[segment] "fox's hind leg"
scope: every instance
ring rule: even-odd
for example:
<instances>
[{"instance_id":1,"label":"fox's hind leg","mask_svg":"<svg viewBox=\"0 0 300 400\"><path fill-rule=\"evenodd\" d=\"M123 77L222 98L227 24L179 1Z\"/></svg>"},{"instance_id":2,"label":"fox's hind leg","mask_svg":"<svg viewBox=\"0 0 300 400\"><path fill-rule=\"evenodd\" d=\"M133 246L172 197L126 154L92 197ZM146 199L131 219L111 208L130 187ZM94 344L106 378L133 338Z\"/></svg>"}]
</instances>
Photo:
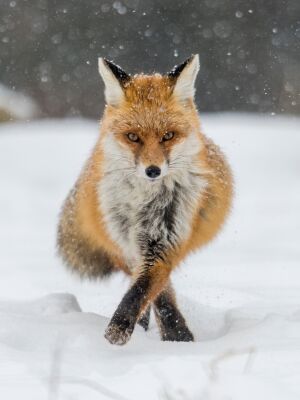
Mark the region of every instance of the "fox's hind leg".
<instances>
[{"instance_id":1,"label":"fox's hind leg","mask_svg":"<svg viewBox=\"0 0 300 400\"><path fill-rule=\"evenodd\" d=\"M154 310L156 319L159 326L162 341L181 341L186 342L194 340L193 335L190 331L186 324L185 320L181 313L177 307L174 291L170 283L157 297L154 302Z\"/></svg>"},{"instance_id":2,"label":"fox's hind leg","mask_svg":"<svg viewBox=\"0 0 300 400\"><path fill-rule=\"evenodd\" d=\"M141 316L138 321L138 324L142 327L143 327L146 332L149 329L150 317L151 306L148 306L148 307L145 311Z\"/></svg>"}]
</instances>

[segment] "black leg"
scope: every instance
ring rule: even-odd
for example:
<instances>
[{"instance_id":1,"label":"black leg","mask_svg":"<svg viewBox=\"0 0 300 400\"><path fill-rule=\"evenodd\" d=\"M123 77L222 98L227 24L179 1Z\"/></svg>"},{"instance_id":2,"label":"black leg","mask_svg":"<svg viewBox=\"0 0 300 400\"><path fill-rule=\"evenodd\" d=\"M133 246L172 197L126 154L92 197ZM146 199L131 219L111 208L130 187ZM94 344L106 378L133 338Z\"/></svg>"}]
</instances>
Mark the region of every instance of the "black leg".
<instances>
[{"instance_id":1,"label":"black leg","mask_svg":"<svg viewBox=\"0 0 300 400\"><path fill-rule=\"evenodd\" d=\"M181 341L186 342L195 340L194 339L193 335L190 331L187 326L184 318L181 313L178 309L176 304L174 292L170 286L169 286L160 293L157 297L154 302L154 309L156 318L160 329L161 337L162 341Z\"/></svg>"},{"instance_id":2,"label":"black leg","mask_svg":"<svg viewBox=\"0 0 300 400\"><path fill-rule=\"evenodd\" d=\"M141 316L138 321L138 324L143 327L146 332L149 329L150 317L151 306L148 306L148 307L144 313Z\"/></svg>"},{"instance_id":3,"label":"black leg","mask_svg":"<svg viewBox=\"0 0 300 400\"><path fill-rule=\"evenodd\" d=\"M150 280L148 275L139 277L136 281L126 293L114 314L105 332L105 337L110 343L121 345L127 343L130 338L139 315L147 297L148 291L149 293Z\"/></svg>"}]
</instances>

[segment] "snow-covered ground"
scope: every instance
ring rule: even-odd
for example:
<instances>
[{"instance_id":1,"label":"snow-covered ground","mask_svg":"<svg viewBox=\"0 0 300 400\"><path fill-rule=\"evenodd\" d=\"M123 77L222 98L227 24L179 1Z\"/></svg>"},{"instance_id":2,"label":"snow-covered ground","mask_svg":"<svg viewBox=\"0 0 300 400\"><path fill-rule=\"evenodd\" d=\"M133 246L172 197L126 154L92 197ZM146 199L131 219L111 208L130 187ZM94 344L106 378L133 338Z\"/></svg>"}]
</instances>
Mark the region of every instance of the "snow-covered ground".
<instances>
[{"instance_id":1,"label":"snow-covered ground","mask_svg":"<svg viewBox=\"0 0 300 400\"><path fill-rule=\"evenodd\" d=\"M235 204L229 221L217 240L198 254L191 256L173 277L181 307L196 337L196 343L168 343L159 341L156 325L152 319L150 332L146 333L138 327L125 347L113 347L102 337L105 327L129 282L120 274L105 282L82 282L67 272L55 254L55 233L58 213L62 202L77 175L95 140L97 129L96 122L80 120L59 120L0 125L0 398L4 400L79 400L86 399L153 400L157 399L188 400L292 400L300 398L300 119L292 118L221 114L202 118L204 131L223 147L233 167L236 184Z\"/></svg>"}]
</instances>

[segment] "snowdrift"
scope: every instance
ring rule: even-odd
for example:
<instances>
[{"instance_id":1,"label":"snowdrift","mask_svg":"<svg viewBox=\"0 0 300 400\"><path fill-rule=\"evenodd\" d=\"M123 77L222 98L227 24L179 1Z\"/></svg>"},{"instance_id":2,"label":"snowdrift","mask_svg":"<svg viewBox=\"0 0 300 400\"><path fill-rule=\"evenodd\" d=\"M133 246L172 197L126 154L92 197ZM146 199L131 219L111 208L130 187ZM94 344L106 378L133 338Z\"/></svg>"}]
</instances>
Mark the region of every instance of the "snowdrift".
<instances>
[{"instance_id":1,"label":"snowdrift","mask_svg":"<svg viewBox=\"0 0 300 400\"><path fill-rule=\"evenodd\" d=\"M129 344L122 348L111 346L103 337L105 326L127 287L128 280L120 274L105 282L83 282L66 272L55 252L55 233L58 214L62 201L76 178L97 136L97 122L81 120L53 120L28 123L2 124L0 128L0 244L0 398L7 400L73 399L166 400L266 400L295 400L300 398L300 245L299 241L300 223L300 120L296 118L233 114L203 116L203 130L222 147L232 165L235 177L236 195L231 217L218 239L202 251L191 256L176 272L173 278L181 308L196 338L196 343L160 343L153 317L149 333L137 326Z\"/></svg>"}]
</instances>

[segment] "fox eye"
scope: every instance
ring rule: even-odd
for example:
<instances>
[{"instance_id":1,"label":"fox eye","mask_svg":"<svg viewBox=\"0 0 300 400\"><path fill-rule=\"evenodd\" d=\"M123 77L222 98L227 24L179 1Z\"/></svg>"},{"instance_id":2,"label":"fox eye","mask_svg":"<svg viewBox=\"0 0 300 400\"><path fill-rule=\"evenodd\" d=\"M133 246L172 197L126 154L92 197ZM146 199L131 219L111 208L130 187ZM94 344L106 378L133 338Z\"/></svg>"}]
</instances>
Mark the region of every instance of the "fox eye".
<instances>
[{"instance_id":1,"label":"fox eye","mask_svg":"<svg viewBox=\"0 0 300 400\"><path fill-rule=\"evenodd\" d=\"M133 142L139 142L140 139L139 139L138 135L132 132L129 132L127 135L128 139Z\"/></svg>"},{"instance_id":2,"label":"fox eye","mask_svg":"<svg viewBox=\"0 0 300 400\"><path fill-rule=\"evenodd\" d=\"M170 132L166 132L162 138L162 141L166 141L171 140L174 136L174 132L172 131L168 131Z\"/></svg>"}]
</instances>

